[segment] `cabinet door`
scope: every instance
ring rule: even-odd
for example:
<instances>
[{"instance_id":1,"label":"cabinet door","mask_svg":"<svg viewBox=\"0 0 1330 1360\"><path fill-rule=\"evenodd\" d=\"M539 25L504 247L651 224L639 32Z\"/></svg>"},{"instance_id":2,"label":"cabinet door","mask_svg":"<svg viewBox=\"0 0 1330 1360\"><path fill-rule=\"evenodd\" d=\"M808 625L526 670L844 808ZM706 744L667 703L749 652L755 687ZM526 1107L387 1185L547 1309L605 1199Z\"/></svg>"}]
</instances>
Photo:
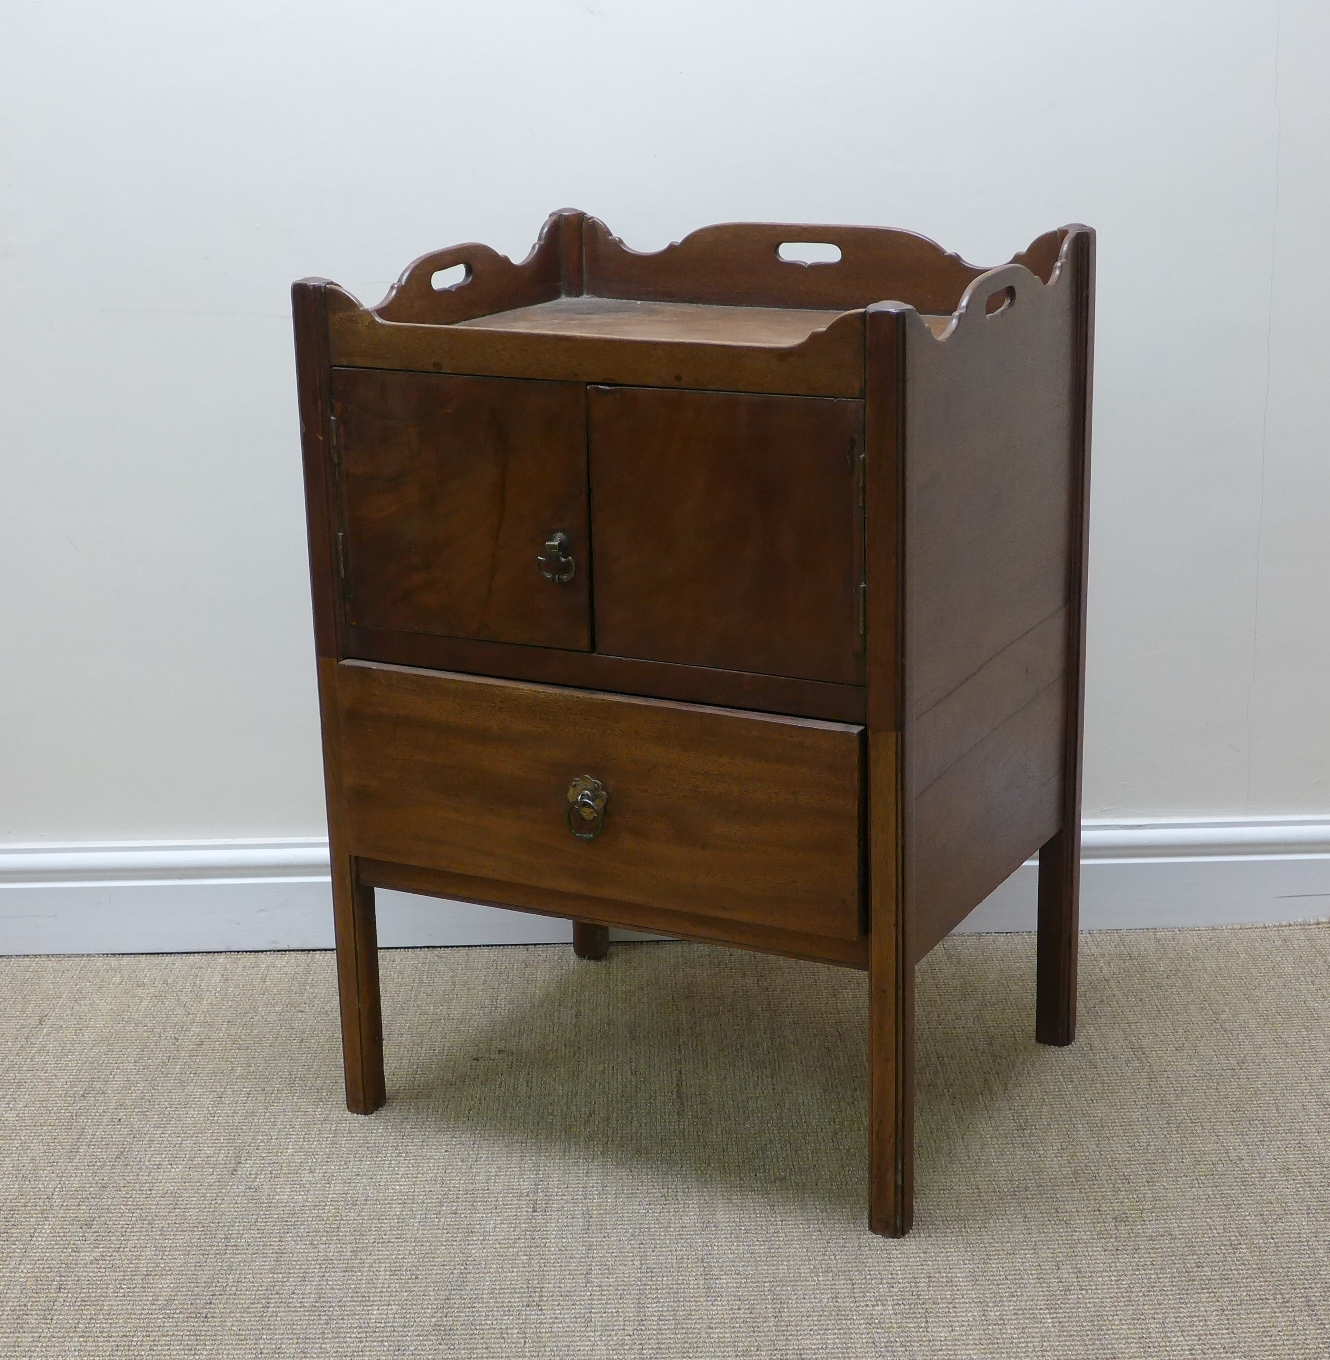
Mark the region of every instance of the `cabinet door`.
<instances>
[{"instance_id":1,"label":"cabinet door","mask_svg":"<svg viewBox=\"0 0 1330 1360\"><path fill-rule=\"evenodd\" d=\"M603 387L589 390L589 431L595 560L596 645L599 652L662 661L847 683L862 682L861 628L862 520L859 505L862 404L853 400Z\"/></svg>"},{"instance_id":2,"label":"cabinet door","mask_svg":"<svg viewBox=\"0 0 1330 1360\"><path fill-rule=\"evenodd\" d=\"M338 368L333 375L348 623L361 627L587 650L590 646L587 496L584 387L574 384ZM568 540L563 551L550 556L544 545L558 532Z\"/></svg>"}]
</instances>

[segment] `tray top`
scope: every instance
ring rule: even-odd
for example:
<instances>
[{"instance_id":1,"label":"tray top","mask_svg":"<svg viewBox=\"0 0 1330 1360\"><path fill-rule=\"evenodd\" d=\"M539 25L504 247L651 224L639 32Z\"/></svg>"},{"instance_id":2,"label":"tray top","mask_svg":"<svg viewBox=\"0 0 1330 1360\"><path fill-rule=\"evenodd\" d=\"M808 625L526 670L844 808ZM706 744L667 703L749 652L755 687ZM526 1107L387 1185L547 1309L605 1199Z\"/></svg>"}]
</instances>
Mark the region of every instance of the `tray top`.
<instances>
[{"instance_id":1,"label":"tray top","mask_svg":"<svg viewBox=\"0 0 1330 1360\"><path fill-rule=\"evenodd\" d=\"M847 314L887 300L902 303L929 317L955 313L968 286L986 272L913 233L880 228L744 223L706 227L657 252L632 251L601 222L573 209L549 217L529 255L518 263L477 242L461 244L422 256L410 265L382 303L368 311L381 321L555 336L735 344L760 347L796 347ZM1045 233L1014 259L1048 282L1068 230ZM840 254L838 260L810 263L781 254L787 246L813 243Z\"/></svg>"},{"instance_id":2,"label":"tray top","mask_svg":"<svg viewBox=\"0 0 1330 1360\"><path fill-rule=\"evenodd\" d=\"M858 398L864 393L866 310L883 301L912 309L936 338L951 334L968 289L988 272L911 233L878 228L749 223L708 226L655 253L630 250L600 222L574 209L553 213L528 257L517 263L481 243L465 243L423 256L410 265L382 303L369 309L326 279L303 282L322 291L333 365L546 380ZM1014 259L1017 280L1053 283L1073 228L1043 234ZM806 263L782 253L787 245L834 246L839 261Z\"/></svg>"},{"instance_id":3,"label":"tray top","mask_svg":"<svg viewBox=\"0 0 1330 1360\"><path fill-rule=\"evenodd\" d=\"M825 328L844 313L839 310L828 310L722 305L581 296L570 296L455 323L459 328L486 329L557 335L579 335L610 339L670 340L788 347L802 342L815 331Z\"/></svg>"},{"instance_id":4,"label":"tray top","mask_svg":"<svg viewBox=\"0 0 1330 1360\"><path fill-rule=\"evenodd\" d=\"M477 329L550 335L575 335L607 339L666 341L772 347L796 346L846 313L842 310L722 305L581 296L570 296L453 323L456 329ZM951 321L950 315L925 318L937 334Z\"/></svg>"}]
</instances>

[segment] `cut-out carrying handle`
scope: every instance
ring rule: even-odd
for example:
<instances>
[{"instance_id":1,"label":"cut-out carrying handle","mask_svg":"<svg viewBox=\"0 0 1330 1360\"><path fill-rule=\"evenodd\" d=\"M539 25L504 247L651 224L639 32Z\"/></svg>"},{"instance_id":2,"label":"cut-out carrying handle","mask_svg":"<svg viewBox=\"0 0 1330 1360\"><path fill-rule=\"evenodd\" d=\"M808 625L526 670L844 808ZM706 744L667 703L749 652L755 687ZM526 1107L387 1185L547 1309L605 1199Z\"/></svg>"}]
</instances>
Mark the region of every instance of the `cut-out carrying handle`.
<instances>
[{"instance_id":1,"label":"cut-out carrying handle","mask_svg":"<svg viewBox=\"0 0 1330 1360\"><path fill-rule=\"evenodd\" d=\"M797 239L786 240L778 244L776 252L782 263L811 267L820 267L839 263L843 257L843 250L833 242L822 241L805 234Z\"/></svg>"},{"instance_id":2,"label":"cut-out carrying handle","mask_svg":"<svg viewBox=\"0 0 1330 1360\"><path fill-rule=\"evenodd\" d=\"M1029 299L1034 290L1042 291L1046 285L1025 266L1009 263L987 271L972 281L965 290L955 314L958 325L970 315L983 320L992 320L1021 306L1023 298Z\"/></svg>"},{"instance_id":3,"label":"cut-out carrying handle","mask_svg":"<svg viewBox=\"0 0 1330 1360\"><path fill-rule=\"evenodd\" d=\"M435 271L431 277L431 285L437 292L453 292L469 283L473 276L474 271L469 263L458 263Z\"/></svg>"},{"instance_id":4,"label":"cut-out carrying handle","mask_svg":"<svg viewBox=\"0 0 1330 1360\"><path fill-rule=\"evenodd\" d=\"M731 228L755 253L773 256L777 265L784 269L831 269L869 253L876 243L872 238L876 229L833 225L744 223ZM704 228L692 235L704 238L722 229ZM835 252L834 256L818 257L829 248Z\"/></svg>"},{"instance_id":5,"label":"cut-out carrying handle","mask_svg":"<svg viewBox=\"0 0 1330 1360\"><path fill-rule=\"evenodd\" d=\"M508 260L489 247L478 243L467 243L446 248L422 257L411 264L399 280L391 297L420 302L437 294L456 292L496 271L500 264L511 264ZM461 281L439 288L434 287L433 275L460 265L466 270Z\"/></svg>"},{"instance_id":6,"label":"cut-out carrying handle","mask_svg":"<svg viewBox=\"0 0 1330 1360\"><path fill-rule=\"evenodd\" d=\"M549 217L529 255L518 264L486 245L474 242L458 244L426 254L409 265L385 300L372 310L382 321L433 324L447 324L544 301L559 295L563 270L563 249L568 243L570 221L581 222L580 215L561 212ZM435 275L462 267L463 278L434 285Z\"/></svg>"}]
</instances>

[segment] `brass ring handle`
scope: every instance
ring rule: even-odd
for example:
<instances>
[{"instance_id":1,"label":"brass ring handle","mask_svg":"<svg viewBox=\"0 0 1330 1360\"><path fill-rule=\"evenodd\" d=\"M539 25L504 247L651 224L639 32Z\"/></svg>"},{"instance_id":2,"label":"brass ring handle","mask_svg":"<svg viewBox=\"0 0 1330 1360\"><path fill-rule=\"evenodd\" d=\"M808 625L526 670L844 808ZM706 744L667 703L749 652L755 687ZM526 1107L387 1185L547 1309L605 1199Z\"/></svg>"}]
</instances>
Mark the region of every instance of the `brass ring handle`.
<instances>
[{"instance_id":1,"label":"brass ring handle","mask_svg":"<svg viewBox=\"0 0 1330 1360\"><path fill-rule=\"evenodd\" d=\"M558 584L565 584L573 578L577 566L570 552L571 538L566 532L559 530L551 533L544 545L545 552L536 559L541 573L546 579Z\"/></svg>"},{"instance_id":2,"label":"brass ring handle","mask_svg":"<svg viewBox=\"0 0 1330 1360\"><path fill-rule=\"evenodd\" d=\"M567 792L567 821L570 832L577 838L583 840L592 840L598 837L604 829L609 793L600 781L590 776L579 776L570 782Z\"/></svg>"}]
</instances>

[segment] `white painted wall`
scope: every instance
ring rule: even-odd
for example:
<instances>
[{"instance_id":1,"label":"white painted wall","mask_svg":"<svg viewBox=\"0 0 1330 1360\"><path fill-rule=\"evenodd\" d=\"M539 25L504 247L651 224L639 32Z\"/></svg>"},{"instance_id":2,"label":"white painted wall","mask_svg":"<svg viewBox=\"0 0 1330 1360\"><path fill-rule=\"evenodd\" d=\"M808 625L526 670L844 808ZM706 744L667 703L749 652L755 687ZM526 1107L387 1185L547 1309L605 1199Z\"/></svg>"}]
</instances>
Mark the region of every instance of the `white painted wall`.
<instances>
[{"instance_id":1,"label":"white painted wall","mask_svg":"<svg viewBox=\"0 0 1330 1360\"><path fill-rule=\"evenodd\" d=\"M323 825L287 288L296 276L324 274L374 302L409 259L429 248L476 238L520 257L550 208L584 206L638 248L655 248L703 223L741 218L890 224L921 230L979 263L998 263L1048 227L1083 219L1101 230L1086 793L1086 816L1121 820L1314 814L1330 809L1330 534L1330 286L1325 261L1330 229L1330 9L1316 0L1158 0L742 3L737 0L309 3L55 0L6 6L0 60L3 375L0 514L0 843L320 836Z\"/></svg>"}]
</instances>

